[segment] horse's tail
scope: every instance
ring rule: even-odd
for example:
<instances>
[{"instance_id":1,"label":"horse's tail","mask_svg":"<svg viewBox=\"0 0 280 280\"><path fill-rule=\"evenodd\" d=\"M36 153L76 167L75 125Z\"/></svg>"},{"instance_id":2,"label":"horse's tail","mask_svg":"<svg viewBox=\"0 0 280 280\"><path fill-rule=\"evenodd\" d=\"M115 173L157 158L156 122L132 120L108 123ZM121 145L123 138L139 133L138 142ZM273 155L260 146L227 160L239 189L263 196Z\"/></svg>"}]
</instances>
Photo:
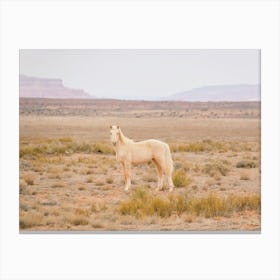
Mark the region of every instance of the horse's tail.
<instances>
[{"instance_id":1,"label":"horse's tail","mask_svg":"<svg viewBox=\"0 0 280 280\"><path fill-rule=\"evenodd\" d=\"M167 175L171 175L174 169L173 162L170 149L168 144L166 144L165 154L166 166L166 173Z\"/></svg>"}]
</instances>

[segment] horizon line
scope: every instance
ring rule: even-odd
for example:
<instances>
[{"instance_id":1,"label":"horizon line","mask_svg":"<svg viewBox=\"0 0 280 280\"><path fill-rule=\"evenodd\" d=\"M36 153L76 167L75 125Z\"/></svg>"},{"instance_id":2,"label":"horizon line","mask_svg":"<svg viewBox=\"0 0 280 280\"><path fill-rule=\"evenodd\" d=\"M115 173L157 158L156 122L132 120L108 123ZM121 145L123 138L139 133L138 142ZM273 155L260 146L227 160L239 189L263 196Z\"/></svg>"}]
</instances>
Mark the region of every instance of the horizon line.
<instances>
[{"instance_id":1,"label":"horizon line","mask_svg":"<svg viewBox=\"0 0 280 280\"><path fill-rule=\"evenodd\" d=\"M83 88L74 88L66 86L65 86L63 82L64 82L62 78L47 77L32 76L21 73L19 73L19 77L24 76L28 78L31 78L51 80L61 80L64 87L71 89L73 89L82 90L89 95L89 98L45 98L47 99L101 99L122 100L144 101L172 101L171 97L185 92L189 92L198 89L215 87L230 86L261 86L261 83L247 83L225 84L210 84L202 86L196 87L191 88L191 89L174 92L166 96L160 96L152 98L146 97L143 98L139 97L140 98L134 97L130 98L130 97L117 98L109 97L102 97L88 92ZM185 101L188 102L209 102L207 101ZM222 100L218 101L208 101L211 102L221 102L226 101L228 100ZM239 102L239 101L227 101L229 102ZM33 97L36 98L43 98L45 97ZM259 101L257 100L247 100L250 101ZM26 98L34 98L32 97L23 97ZM173 100L176 101L181 101L179 100Z\"/></svg>"}]
</instances>

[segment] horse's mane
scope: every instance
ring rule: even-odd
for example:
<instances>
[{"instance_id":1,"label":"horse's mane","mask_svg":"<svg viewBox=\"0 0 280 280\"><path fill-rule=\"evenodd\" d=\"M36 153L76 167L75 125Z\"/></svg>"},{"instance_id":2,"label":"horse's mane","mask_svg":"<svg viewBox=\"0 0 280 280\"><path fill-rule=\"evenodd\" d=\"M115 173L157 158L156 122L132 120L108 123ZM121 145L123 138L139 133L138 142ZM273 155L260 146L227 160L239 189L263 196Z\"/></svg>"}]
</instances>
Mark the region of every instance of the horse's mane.
<instances>
[{"instance_id":1,"label":"horse's mane","mask_svg":"<svg viewBox=\"0 0 280 280\"><path fill-rule=\"evenodd\" d=\"M121 130L119 130L120 134L120 138L121 142L122 142L126 144L130 143L134 143L134 140L131 139L125 136L124 135Z\"/></svg>"}]
</instances>

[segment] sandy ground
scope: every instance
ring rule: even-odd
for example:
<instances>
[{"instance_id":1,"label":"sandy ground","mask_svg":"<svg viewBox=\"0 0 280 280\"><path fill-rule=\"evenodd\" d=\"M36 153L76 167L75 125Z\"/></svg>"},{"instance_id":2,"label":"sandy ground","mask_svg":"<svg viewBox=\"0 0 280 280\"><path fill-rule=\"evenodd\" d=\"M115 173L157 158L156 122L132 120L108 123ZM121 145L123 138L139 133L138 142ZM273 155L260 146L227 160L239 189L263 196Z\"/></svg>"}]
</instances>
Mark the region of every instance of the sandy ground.
<instances>
[{"instance_id":1,"label":"sandy ground","mask_svg":"<svg viewBox=\"0 0 280 280\"><path fill-rule=\"evenodd\" d=\"M156 170L152 164L141 165L133 168L132 185L130 192L125 193L121 168L110 151L103 150L95 152L66 150L62 152L57 149L69 143L84 145L95 143L101 143L109 147L109 125L114 124L120 125L126 135L138 141L150 138L160 139L167 142L171 147L175 170L183 170L188 182L174 190L174 195L186 195L193 198L202 198L214 194L222 199L230 195L241 196L260 195L260 129L259 106L248 105L236 106L208 104L207 111L195 104L193 111L188 103L188 115L179 114L187 110L181 103L175 115L172 110L167 112L162 104L130 104L129 110L123 102L115 103L121 116L115 116L115 111L106 102L92 115L74 114L75 108L71 102L70 114L68 109L70 105L56 101L55 106L59 106L60 114L55 115L45 110L54 105L45 101L44 113L38 112L37 100L28 100L28 106L21 100L20 131L20 150L25 151L20 158L20 227L22 231L39 230L78 230L97 231L126 230L130 231L153 230L192 230L199 231L220 230L224 231L241 230L259 231L261 227L260 209L248 209L208 217L185 212L179 214L175 212L165 217L155 214L138 217L120 212L121 203L132 200L134 191L140 188L146 188L150 195L164 199L169 195L167 189L156 192ZM187 149L175 149L179 145L190 145L194 145ZM218 165L219 169L208 172L207 166L214 167ZM39 152L43 145L47 147L45 152ZM224 112L231 115L230 119ZM197 145L203 149L196 149Z\"/></svg>"}]
</instances>

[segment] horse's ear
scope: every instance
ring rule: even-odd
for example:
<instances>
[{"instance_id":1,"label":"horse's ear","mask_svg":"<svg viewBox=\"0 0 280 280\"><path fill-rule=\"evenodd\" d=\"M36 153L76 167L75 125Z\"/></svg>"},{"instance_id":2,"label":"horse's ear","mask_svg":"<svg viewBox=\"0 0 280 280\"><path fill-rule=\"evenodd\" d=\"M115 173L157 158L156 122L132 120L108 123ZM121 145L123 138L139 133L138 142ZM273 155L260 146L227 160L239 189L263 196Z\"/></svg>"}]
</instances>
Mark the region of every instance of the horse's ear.
<instances>
[{"instance_id":1,"label":"horse's ear","mask_svg":"<svg viewBox=\"0 0 280 280\"><path fill-rule=\"evenodd\" d=\"M117 125L117 129L120 129L119 125L118 127Z\"/></svg>"},{"instance_id":2,"label":"horse's ear","mask_svg":"<svg viewBox=\"0 0 280 280\"><path fill-rule=\"evenodd\" d=\"M110 129L112 129L112 125L110 125Z\"/></svg>"}]
</instances>

